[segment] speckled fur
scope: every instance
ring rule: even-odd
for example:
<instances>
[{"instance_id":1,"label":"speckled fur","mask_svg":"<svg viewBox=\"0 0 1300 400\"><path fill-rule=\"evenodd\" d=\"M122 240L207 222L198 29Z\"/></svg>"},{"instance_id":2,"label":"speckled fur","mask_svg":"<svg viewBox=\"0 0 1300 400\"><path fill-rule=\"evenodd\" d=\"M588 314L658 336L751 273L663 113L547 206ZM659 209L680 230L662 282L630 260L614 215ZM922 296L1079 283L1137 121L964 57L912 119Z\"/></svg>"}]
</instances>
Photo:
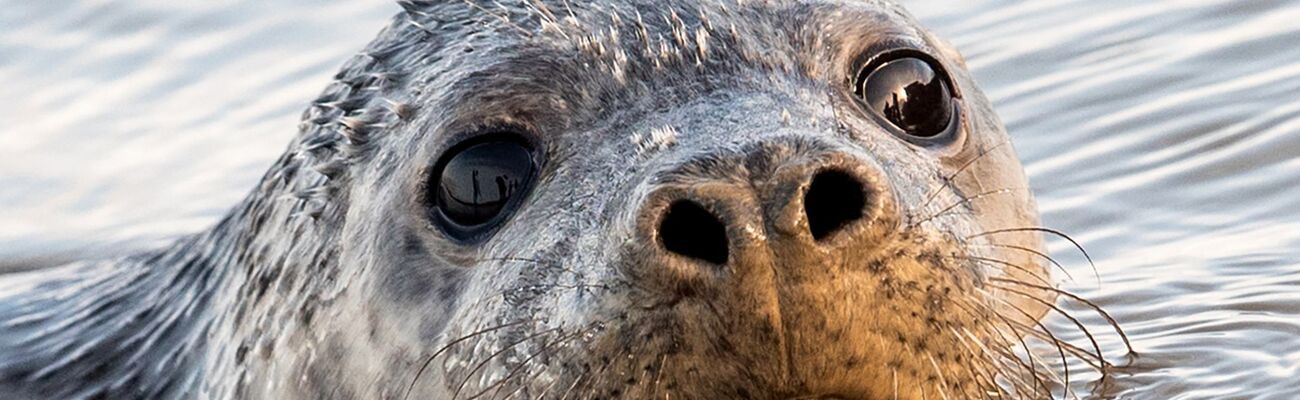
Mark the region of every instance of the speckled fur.
<instances>
[{"instance_id":1,"label":"speckled fur","mask_svg":"<svg viewBox=\"0 0 1300 400\"><path fill-rule=\"evenodd\" d=\"M1042 375L1009 352L1055 294L1047 290L1020 297L999 289L998 279L1038 283L1046 277L1041 260L996 245L1042 249L1036 232L990 232L1039 224L1023 173L1000 123L953 50L924 31L900 7L884 1L628 0L591 4L574 0L405 1L402 11L366 50L350 59L303 115L299 135L251 194L215 227L153 254L0 277L0 390L20 398L430 398L779 398L832 395L848 398L965 398L991 392L1032 396ZM465 134L501 127L532 132L546 157L540 181L520 210L487 242L472 247L449 241L430 224L422 195L430 163ZM945 63L962 95L962 141L946 149L928 149L904 143L855 105L847 84L862 56L888 43L913 45ZM655 253L645 210L691 190L735 201L716 207L739 222L727 233L749 249L726 267L684 280L685 261ZM773 198L796 197L806 183L779 179L827 167L851 170L874 190L869 219L817 245ZM1006 195L975 198L976 194L1006 189Z\"/></svg>"}]
</instances>

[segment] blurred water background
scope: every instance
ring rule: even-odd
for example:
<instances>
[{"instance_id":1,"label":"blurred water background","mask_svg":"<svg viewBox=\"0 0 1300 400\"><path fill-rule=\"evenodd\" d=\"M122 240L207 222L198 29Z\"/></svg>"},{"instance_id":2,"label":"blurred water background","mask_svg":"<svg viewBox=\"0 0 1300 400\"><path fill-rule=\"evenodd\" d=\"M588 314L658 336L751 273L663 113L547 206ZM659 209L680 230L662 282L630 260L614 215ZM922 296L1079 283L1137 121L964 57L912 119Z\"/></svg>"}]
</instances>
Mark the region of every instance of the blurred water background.
<instances>
[{"instance_id":1,"label":"blurred water background","mask_svg":"<svg viewBox=\"0 0 1300 400\"><path fill-rule=\"evenodd\" d=\"M1084 244L1096 262L1098 281L1085 260L1064 241L1053 241L1052 249L1077 280L1061 279L1061 287L1092 299L1115 315L1127 330L1139 356L1121 364L1106 381L1080 372L1073 389L1079 397L1154 399L1300 398L1300 121L1300 1L1238 0L1044 0L1028 1L905 0L914 14L961 49L1010 130L1029 174L1047 226L1065 231ZM390 1L250 0L179 2L160 0L4 1L0 8L0 271L37 268L71 259L103 257L157 247L178 236L205 229L244 195L294 135L299 113L347 57L360 49L399 8ZM1053 315L1046 324L1076 344L1085 344L1068 319ZM1102 330L1097 336L1107 355L1124 360L1119 338ZM1071 313L1087 314L1086 307L1062 303ZM1104 326L1102 320L1090 316L1089 325Z\"/></svg>"}]
</instances>

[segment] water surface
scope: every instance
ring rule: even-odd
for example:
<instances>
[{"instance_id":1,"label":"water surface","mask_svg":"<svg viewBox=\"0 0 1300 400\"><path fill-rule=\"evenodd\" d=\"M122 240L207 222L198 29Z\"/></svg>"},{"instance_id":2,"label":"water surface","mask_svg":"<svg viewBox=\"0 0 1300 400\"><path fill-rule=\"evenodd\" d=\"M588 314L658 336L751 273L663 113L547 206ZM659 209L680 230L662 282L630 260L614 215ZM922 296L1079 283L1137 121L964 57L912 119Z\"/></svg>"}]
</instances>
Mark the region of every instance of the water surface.
<instances>
[{"instance_id":1,"label":"water surface","mask_svg":"<svg viewBox=\"0 0 1300 400\"><path fill-rule=\"evenodd\" d=\"M1080 397L1155 399L1300 398L1300 179L1300 18L1300 1L1227 0L1127 1L1110 0L960 1L913 0L906 3L925 23L959 47L1013 135L1038 197L1046 226L1065 231L1084 244L1096 262L1098 281L1084 259L1064 241L1053 241L1053 251L1076 279L1062 278L1061 287L1096 301L1120 319L1139 355L1101 383L1095 374L1079 373L1073 391ZM177 236L205 229L244 195L293 136L299 113L346 57L359 50L398 9L394 3L290 0L188 2L182 6L170 1L7 1L0 22L0 155L0 269L47 264L70 258L106 256L158 246ZM1064 317L1053 316L1046 325L1078 345L1086 343ZM1109 356L1122 358L1123 348L1116 335L1099 330L1097 338ZM1071 313L1087 315L1086 307L1062 302ZM1090 326L1105 326L1099 318L1087 317Z\"/></svg>"}]
</instances>

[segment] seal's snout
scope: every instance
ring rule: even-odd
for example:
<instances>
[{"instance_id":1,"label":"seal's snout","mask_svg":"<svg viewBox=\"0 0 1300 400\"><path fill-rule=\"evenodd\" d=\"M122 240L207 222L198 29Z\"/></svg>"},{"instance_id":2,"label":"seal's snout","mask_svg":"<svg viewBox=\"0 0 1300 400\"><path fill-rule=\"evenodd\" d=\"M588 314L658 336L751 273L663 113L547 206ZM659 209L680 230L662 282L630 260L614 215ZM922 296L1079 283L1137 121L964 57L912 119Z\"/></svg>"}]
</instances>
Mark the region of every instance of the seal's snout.
<instances>
[{"instance_id":1,"label":"seal's snout","mask_svg":"<svg viewBox=\"0 0 1300 400\"><path fill-rule=\"evenodd\" d=\"M648 179L640 186L646 195L628 211L637 221L617 263L636 290L628 337L651 338L678 346L683 369L778 397L835 395L846 399L872 398L892 388L894 380L932 374L933 364L914 364L903 358L945 338L944 324L968 323L964 314L952 312L947 299L971 286L957 264L945 263L961 254L939 235L909 227L902 218L893 178L868 154L810 136L786 135L744 146L702 151ZM943 370L960 361L946 353L936 354L934 363Z\"/></svg>"}]
</instances>

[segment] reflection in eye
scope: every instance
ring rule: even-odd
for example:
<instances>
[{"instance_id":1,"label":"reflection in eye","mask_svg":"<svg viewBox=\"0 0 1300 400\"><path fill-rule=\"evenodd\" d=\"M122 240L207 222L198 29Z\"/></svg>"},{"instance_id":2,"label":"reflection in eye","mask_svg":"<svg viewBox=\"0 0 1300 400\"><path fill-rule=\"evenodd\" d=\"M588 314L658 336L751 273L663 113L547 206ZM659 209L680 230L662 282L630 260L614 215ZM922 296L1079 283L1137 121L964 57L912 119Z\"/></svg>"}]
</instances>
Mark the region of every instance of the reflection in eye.
<instances>
[{"instance_id":1,"label":"reflection in eye","mask_svg":"<svg viewBox=\"0 0 1300 400\"><path fill-rule=\"evenodd\" d=\"M909 57L883 63L858 83L857 92L868 105L892 124L910 135L920 137L933 137L947 131L953 111L952 95L947 83L929 63L920 59Z\"/></svg>"},{"instance_id":2,"label":"reflection in eye","mask_svg":"<svg viewBox=\"0 0 1300 400\"><path fill-rule=\"evenodd\" d=\"M459 225L472 226L484 224L496 217L515 195L527 184L533 173L533 164L529 150L514 142L488 142L471 146L451 156L442 169L437 189L436 204L447 218Z\"/></svg>"}]
</instances>

